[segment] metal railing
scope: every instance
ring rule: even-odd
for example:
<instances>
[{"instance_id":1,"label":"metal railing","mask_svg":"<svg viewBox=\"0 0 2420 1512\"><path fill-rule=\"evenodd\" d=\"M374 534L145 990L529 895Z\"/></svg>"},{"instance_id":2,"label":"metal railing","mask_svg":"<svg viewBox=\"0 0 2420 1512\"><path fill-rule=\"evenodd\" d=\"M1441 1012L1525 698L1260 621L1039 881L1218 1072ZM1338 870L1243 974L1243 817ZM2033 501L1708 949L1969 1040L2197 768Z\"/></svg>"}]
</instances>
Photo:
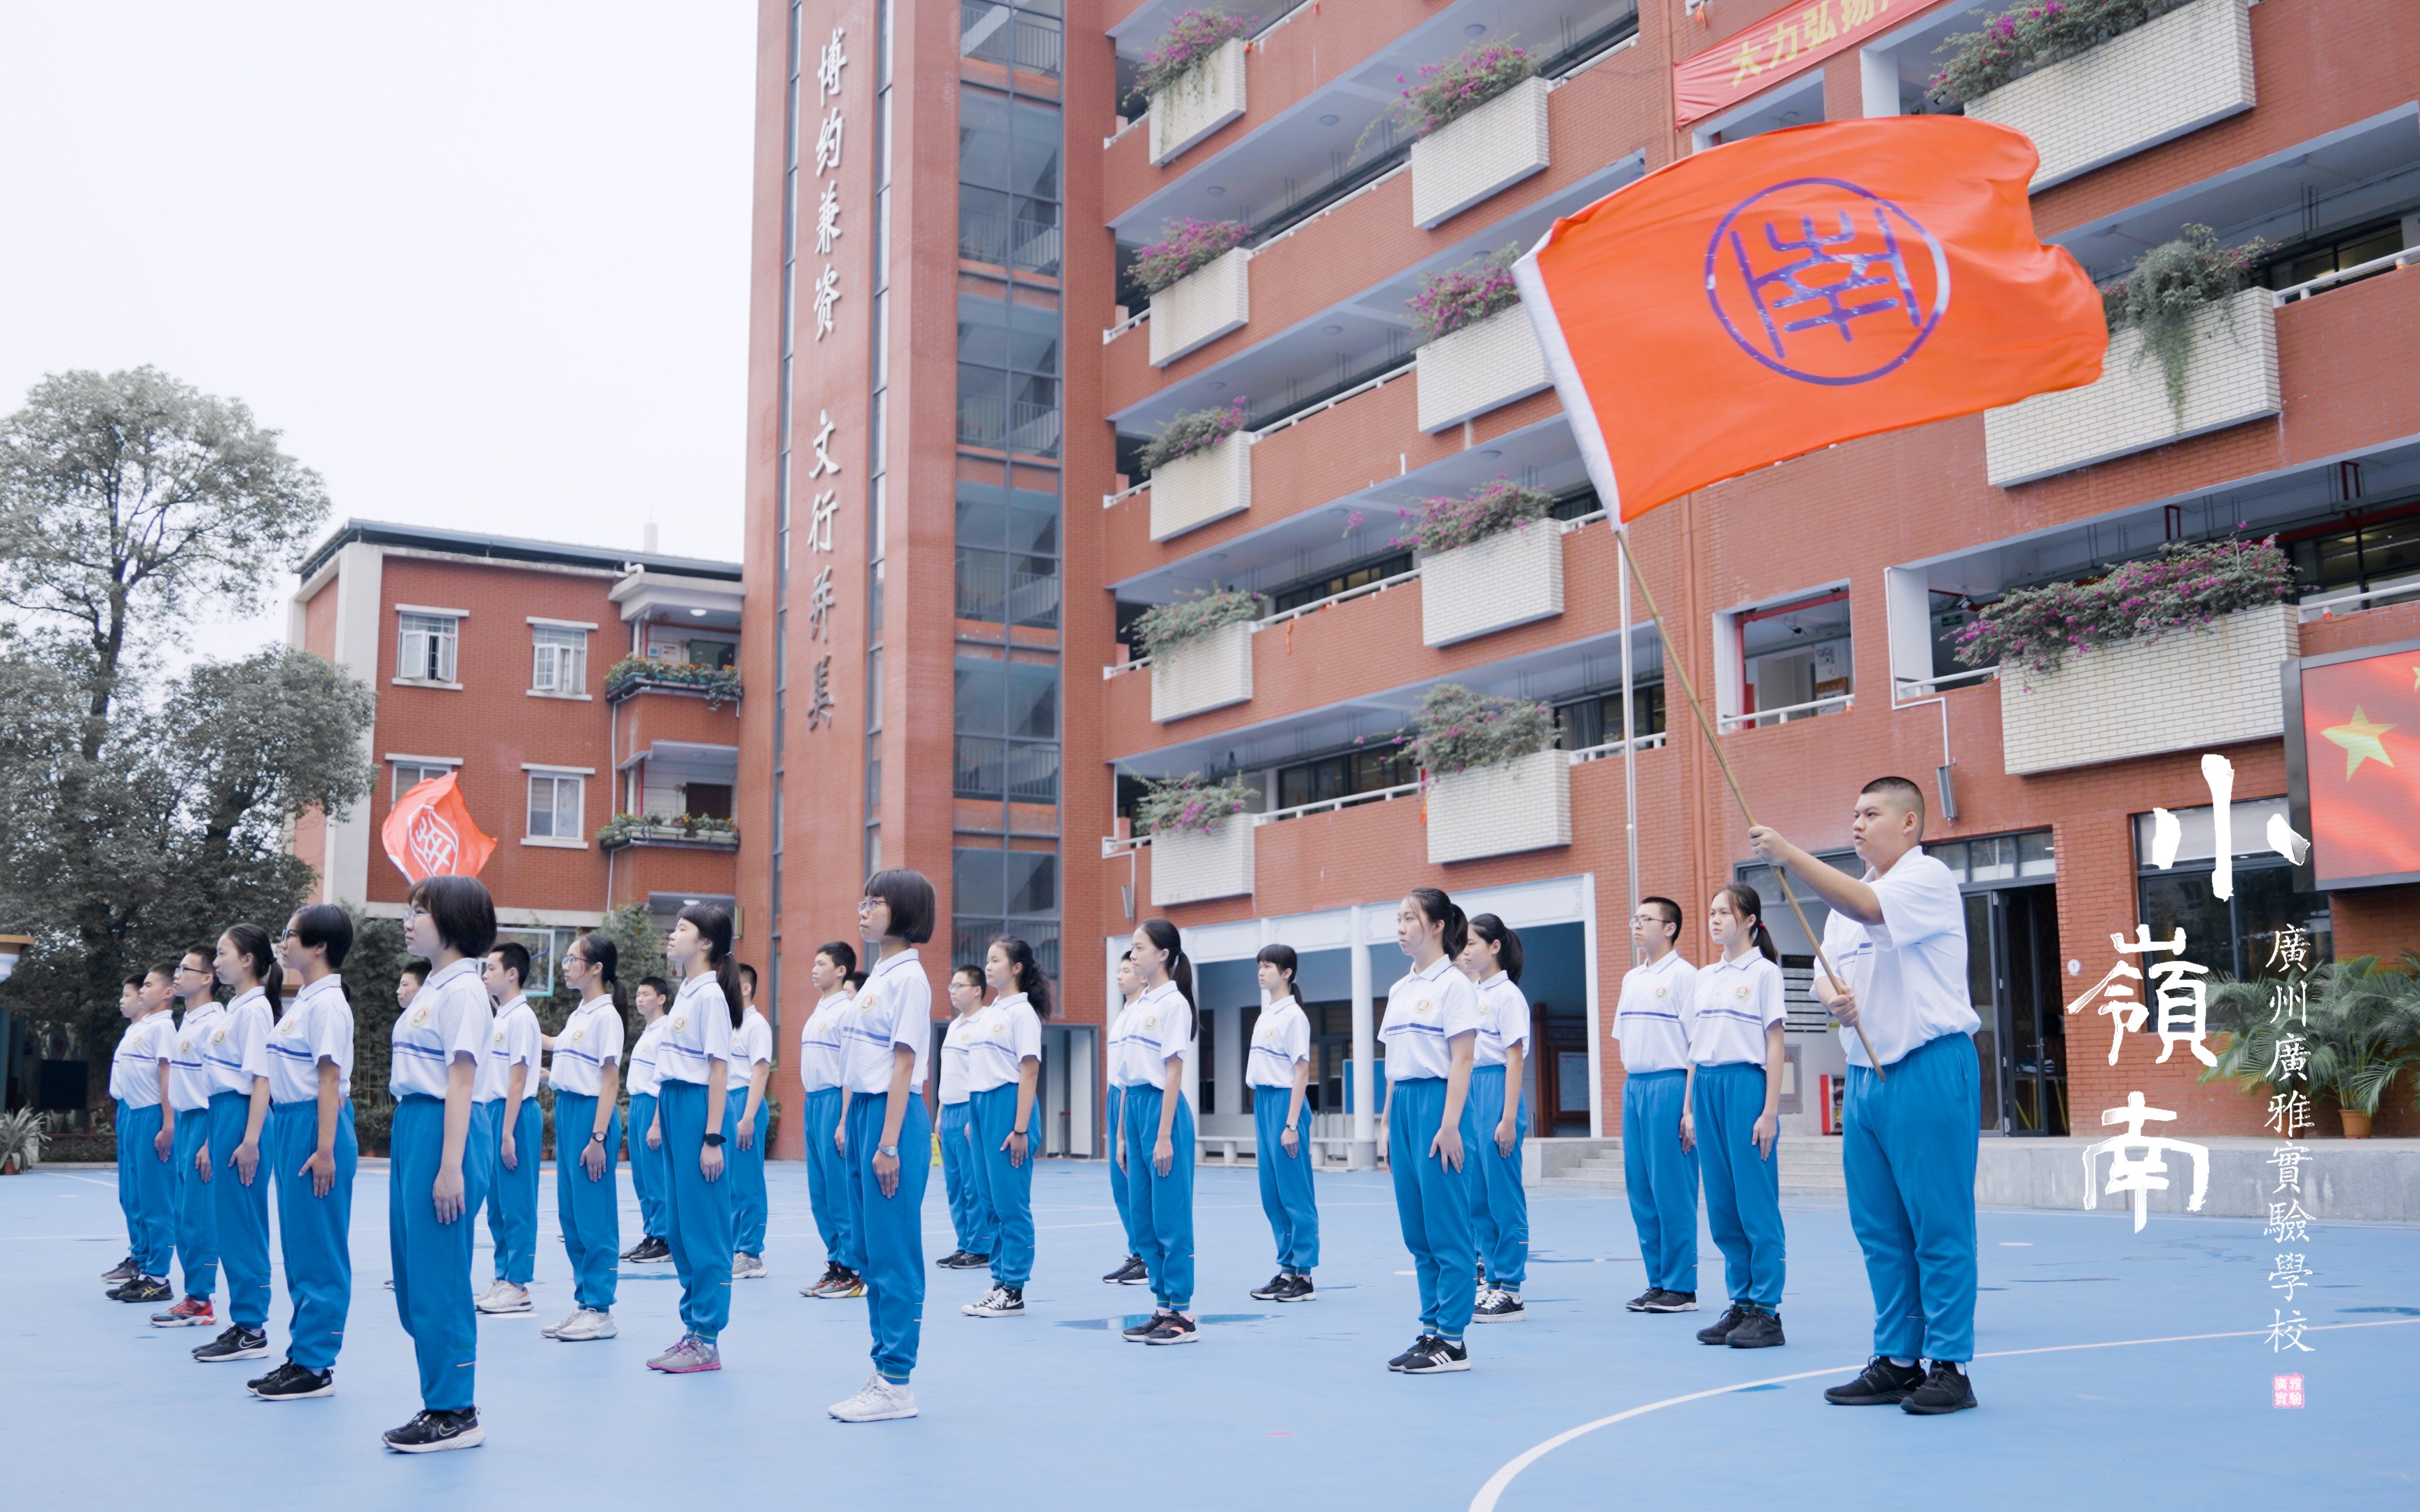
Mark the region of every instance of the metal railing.
<instances>
[{"instance_id":1,"label":"metal railing","mask_svg":"<svg viewBox=\"0 0 2420 1512\"><path fill-rule=\"evenodd\" d=\"M1403 573L1348 589L1271 615L1256 623L1259 626L1267 627L1323 609L1344 601L1383 592L1416 579L1420 576L1419 568L1416 565Z\"/></svg>"},{"instance_id":2,"label":"metal railing","mask_svg":"<svg viewBox=\"0 0 2420 1512\"><path fill-rule=\"evenodd\" d=\"M1717 717L1717 730L1724 734L1745 729L1761 728L1769 723L1785 723L1836 712L1844 712L1854 708L1855 695L1850 692L1773 709L1736 715L1724 715Z\"/></svg>"},{"instance_id":3,"label":"metal railing","mask_svg":"<svg viewBox=\"0 0 2420 1512\"><path fill-rule=\"evenodd\" d=\"M1059 77L1063 68L1063 37L1059 23L1049 18L1013 11L1009 6L975 0L961 0L961 55L1009 68Z\"/></svg>"},{"instance_id":4,"label":"metal railing","mask_svg":"<svg viewBox=\"0 0 2420 1512\"><path fill-rule=\"evenodd\" d=\"M959 220L958 255L962 259L1046 274L1056 274L1062 262L1063 229L1056 224L961 206Z\"/></svg>"},{"instance_id":5,"label":"metal railing","mask_svg":"<svg viewBox=\"0 0 2420 1512\"><path fill-rule=\"evenodd\" d=\"M1571 764L1575 766L1622 756L1626 744L1619 739L1603 744L1569 752ZM1638 735L1629 744L1640 752L1663 748L1668 744L1668 731Z\"/></svg>"},{"instance_id":6,"label":"metal railing","mask_svg":"<svg viewBox=\"0 0 2420 1512\"><path fill-rule=\"evenodd\" d=\"M2273 292L2273 307L2281 307L2288 303L2304 300L2340 285L2420 262L2420 247L2406 249L2346 269L2324 274L2304 283Z\"/></svg>"},{"instance_id":7,"label":"metal railing","mask_svg":"<svg viewBox=\"0 0 2420 1512\"><path fill-rule=\"evenodd\" d=\"M2420 596L2420 578L2410 578L2360 589L2349 590L2302 599L2297 606L2297 623L2309 623L2332 616L2335 612L2383 607L2386 602Z\"/></svg>"},{"instance_id":8,"label":"metal railing","mask_svg":"<svg viewBox=\"0 0 2420 1512\"><path fill-rule=\"evenodd\" d=\"M1997 665L1945 675L1919 679L1903 677L1894 677L1895 698L1900 701L1927 696L1960 687L1976 686L1999 679L2000 669Z\"/></svg>"},{"instance_id":9,"label":"metal railing","mask_svg":"<svg viewBox=\"0 0 2420 1512\"><path fill-rule=\"evenodd\" d=\"M1385 802L1419 794L1421 783L1415 782L1348 795L1249 816L1255 825L1265 825L1373 803Z\"/></svg>"}]
</instances>

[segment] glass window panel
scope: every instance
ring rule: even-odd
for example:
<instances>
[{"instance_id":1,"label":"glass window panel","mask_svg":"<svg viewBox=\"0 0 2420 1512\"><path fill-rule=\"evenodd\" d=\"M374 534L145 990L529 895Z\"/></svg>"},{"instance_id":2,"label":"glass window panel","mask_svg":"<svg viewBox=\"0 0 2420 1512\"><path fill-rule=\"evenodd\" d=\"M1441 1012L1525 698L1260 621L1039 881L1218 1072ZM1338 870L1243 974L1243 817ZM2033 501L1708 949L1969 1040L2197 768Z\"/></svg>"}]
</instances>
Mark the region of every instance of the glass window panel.
<instances>
[{"instance_id":1,"label":"glass window panel","mask_svg":"<svg viewBox=\"0 0 2420 1512\"><path fill-rule=\"evenodd\" d=\"M1010 307L1003 301L962 294L958 297L957 320L957 351L961 362L992 367L1006 366L1009 351L1008 329Z\"/></svg>"},{"instance_id":2,"label":"glass window panel","mask_svg":"<svg viewBox=\"0 0 2420 1512\"><path fill-rule=\"evenodd\" d=\"M956 576L955 612L958 618L997 623L1003 622L1008 594L1008 557L996 551L968 549L962 547L956 553Z\"/></svg>"},{"instance_id":3,"label":"glass window panel","mask_svg":"<svg viewBox=\"0 0 2420 1512\"><path fill-rule=\"evenodd\" d=\"M1011 101L978 87L960 89L959 177L966 183L1007 188L1009 184Z\"/></svg>"},{"instance_id":4,"label":"glass window panel","mask_svg":"<svg viewBox=\"0 0 2420 1512\"><path fill-rule=\"evenodd\" d=\"M1055 494L1031 489L1008 490L1007 544L1011 549L1055 555L1059 549L1060 503Z\"/></svg>"},{"instance_id":5,"label":"glass window panel","mask_svg":"<svg viewBox=\"0 0 2420 1512\"><path fill-rule=\"evenodd\" d=\"M999 450L1005 447L1008 427L1007 374L961 364L958 370L958 440L963 444Z\"/></svg>"},{"instance_id":6,"label":"glass window panel","mask_svg":"<svg viewBox=\"0 0 2420 1512\"><path fill-rule=\"evenodd\" d=\"M2237 976L2247 978L2279 974L2283 968L2273 964L2278 933L2290 924L2307 931L2318 961L2333 961L2332 917L2328 894L2298 891L2293 887L2294 868L2279 867L2239 868L2235 873L2234 910L2238 956Z\"/></svg>"},{"instance_id":7,"label":"glass window panel","mask_svg":"<svg viewBox=\"0 0 2420 1512\"><path fill-rule=\"evenodd\" d=\"M2004 836L1974 841L1970 846L1969 879L1978 883L2012 879L2015 874L2015 846L2013 837Z\"/></svg>"},{"instance_id":8,"label":"glass window panel","mask_svg":"<svg viewBox=\"0 0 2420 1512\"><path fill-rule=\"evenodd\" d=\"M1004 178L977 178L962 170L961 177L973 181L1001 184L1019 194L1045 201L1058 201L1060 195L1061 115L1057 107L1031 100L1017 100L1013 107L1014 128L1008 149L1007 175Z\"/></svg>"},{"instance_id":9,"label":"glass window panel","mask_svg":"<svg viewBox=\"0 0 2420 1512\"><path fill-rule=\"evenodd\" d=\"M1969 879L1968 863L1968 847L1964 841L1926 844L1926 853L1942 861L1957 880L1962 883Z\"/></svg>"},{"instance_id":10,"label":"glass window panel","mask_svg":"<svg viewBox=\"0 0 2420 1512\"><path fill-rule=\"evenodd\" d=\"M1002 691L1005 700L1004 729L1008 734L1033 739L1052 739L1058 735L1058 671L1052 667L1012 663L1001 664L1006 671Z\"/></svg>"},{"instance_id":11,"label":"glass window panel","mask_svg":"<svg viewBox=\"0 0 2420 1512\"><path fill-rule=\"evenodd\" d=\"M955 729L962 733L999 735L1006 733L1003 723L1008 663L979 658L960 657L955 664L954 706Z\"/></svg>"},{"instance_id":12,"label":"glass window panel","mask_svg":"<svg viewBox=\"0 0 2420 1512\"><path fill-rule=\"evenodd\" d=\"M2209 870L2146 874L2140 881L2141 922L2149 925L2153 936L2166 940L2180 927L2188 940L2182 958L2227 975L2235 972L2231 911L2228 903L2212 897ZM2088 963L2092 981L2108 969L2109 962ZM2133 964L2141 966L2140 959L2128 957ZM2173 959L2164 953L2156 959Z\"/></svg>"},{"instance_id":13,"label":"glass window panel","mask_svg":"<svg viewBox=\"0 0 2420 1512\"><path fill-rule=\"evenodd\" d=\"M1045 914L1055 911L1057 904L1056 854L1050 852L1013 851L1004 852L1008 913Z\"/></svg>"},{"instance_id":14,"label":"glass window panel","mask_svg":"<svg viewBox=\"0 0 2420 1512\"><path fill-rule=\"evenodd\" d=\"M1007 594L1008 619L1016 625L1047 628L1057 626L1060 597L1057 563L1054 558L1020 556L1010 559Z\"/></svg>"},{"instance_id":15,"label":"glass window panel","mask_svg":"<svg viewBox=\"0 0 2420 1512\"><path fill-rule=\"evenodd\" d=\"M1005 745L1000 739L961 734L954 741L954 792L957 796L997 798L1005 796Z\"/></svg>"},{"instance_id":16,"label":"glass window panel","mask_svg":"<svg viewBox=\"0 0 2420 1512\"><path fill-rule=\"evenodd\" d=\"M2051 831L2042 830L2024 833L2017 837L2018 848L2018 870L2022 876L2047 876L2055 874L2055 859L2053 848Z\"/></svg>"},{"instance_id":17,"label":"glass window panel","mask_svg":"<svg viewBox=\"0 0 2420 1512\"><path fill-rule=\"evenodd\" d=\"M988 915L996 918L1004 913L1002 857L1005 853L996 848L959 848L954 851L953 871L954 911L960 914Z\"/></svg>"},{"instance_id":18,"label":"glass window panel","mask_svg":"<svg viewBox=\"0 0 2420 1512\"><path fill-rule=\"evenodd\" d=\"M961 480L956 486L956 540L961 546L997 548L1011 544L1003 536L1004 520L1007 517L1006 499L1009 491L998 486Z\"/></svg>"}]
</instances>

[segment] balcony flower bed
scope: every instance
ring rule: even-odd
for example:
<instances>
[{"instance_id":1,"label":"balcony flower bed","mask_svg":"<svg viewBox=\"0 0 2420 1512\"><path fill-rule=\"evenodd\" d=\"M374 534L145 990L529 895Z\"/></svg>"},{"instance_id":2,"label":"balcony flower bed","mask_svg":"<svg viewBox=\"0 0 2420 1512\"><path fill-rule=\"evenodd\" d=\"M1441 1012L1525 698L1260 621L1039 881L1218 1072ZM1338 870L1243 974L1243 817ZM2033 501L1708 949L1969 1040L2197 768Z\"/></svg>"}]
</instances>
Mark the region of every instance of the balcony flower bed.
<instances>
[{"instance_id":1,"label":"balcony flower bed","mask_svg":"<svg viewBox=\"0 0 2420 1512\"><path fill-rule=\"evenodd\" d=\"M741 685L737 669L709 667L690 663L675 663L636 656L620 659L609 669L606 677L606 695L609 701L618 701L646 689L666 689L703 695L710 706L741 699Z\"/></svg>"},{"instance_id":2,"label":"balcony flower bed","mask_svg":"<svg viewBox=\"0 0 2420 1512\"><path fill-rule=\"evenodd\" d=\"M1416 733L1405 754L1428 774L1427 832L1429 862L1440 864L1565 845L1572 841L1569 758L1555 747L1556 728L1550 708L1536 701L1485 697L1452 683L1432 687L1415 717Z\"/></svg>"},{"instance_id":3,"label":"balcony flower bed","mask_svg":"<svg viewBox=\"0 0 2420 1512\"><path fill-rule=\"evenodd\" d=\"M1142 247L1133 266L1134 276L1151 295L1150 363L1162 367L1248 323L1249 316L1249 250L1242 244L1248 234L1241 223L1188 220L1170 225L1162 241Z\"/></svg>"},{"instance_id":4,"label":"balcony flower bed","mask_svg":"<svg viewBox=\"0 0 2420 1512\"><path fill-rule=\"evenodd\" d=\"M2138 641L2152 642L2179 631L2205 628L2226 614L2283 603L2294 587L2294 568L2273 535L2259 542L2229 541L2167 545L2157 558L2123 563L2101 579L2014 590L1984 609L1961 634L1955 656L1967 667L2018 667L2044 674L2058 671L2068 657Z\"/></svg>"},{"instance_id":5,"label":"balcony flower bed","mask_svg":"<svg viewBox=\"0 0 2420 1512\"><path fill-rule=\"evenodd\" d=\"M1157 907L1251 893L1254 880L1253 822L1244 812L1251 795L1239 777L1211 782L1193 773L1182 779L1148 783L1146 795L1136 807L1136 824L1152 837L1151 902Z\"/></svg>"},{"instance_id":6,"label":"balcony flower bed","mask_svg":"<svg viewBox=\"0 0 2420 1512\"><path fill-rule=\"evenodd\" d=\"M1512 248L1426 280L1409 304L1422 343L1415 353L1419 426L1432 434L1551 386L1543 350L1524 311L1510 270L1518 248Z\"/></svg>"},{"instance_id":7,"label":"balcony flower bed","mask_svg":"<svg viewBox=\"0 0 2420 1512\"><path fill-rule=\"evenodd\" d=\"M1411 154L1414 224L1429 230L1551 164L1547 103L1552 85L1534 75L1534 63L1525 51L1497 42L1469 50L1450 64L1422 70L1419 87L1406 92L1404 104L1417 104Z\"/></svg>"},{"instance_id":8,"label":"balcony flower bed","mask_svg":"<svg viewBox=\"0 0 2420 1512\"><path fill-rule=\"evenodd\" d=\"M614 815L597 834L597 844L607 849L634 844L663 843L736 847L738 841L736 825L732 820L685 813L675 816L621 814Z\"/></svg>"},{"instance_id":9,"label":"balcony flower bed","mask_svg":"<svg viewBox=\"0 0 2420 1512\"><path fill-rule=\"evenodd\" d=\"M1425 552L1420 567L1424 644L1441 646L1559 614L1563 608L1562 531L1550 517L1551 497L1501 478L1465 496L1426 500L1412 532L1391 543Z\"/></svg>"},{"instance_id":10,"label":"balcony flower bed","mask_svg":"<svg viewBox=\"0 0 2420 1512\"><path fill-rule=\"evenodd\" d=\"M1196 594L1147 610L1135 625L1137 635L1151 661L1153 719L1164 722L1248 701L1252 695L1251 622L1260 616L1259 601L1250 594L1230 590Z\"/></svg>"},{"instance_id":11,"label":"balcony flower bed","mask_svg":"<svg viewBox=\"0 0 2420 1512\"><path fill-rule=\"evenodd\" d=\"M1194 9L1180 14L1143 60L1140 86L1149 100L1152 164L1160 166L1246 112L1246 21L1221 11Z\"/></svg>"}]
</instances>

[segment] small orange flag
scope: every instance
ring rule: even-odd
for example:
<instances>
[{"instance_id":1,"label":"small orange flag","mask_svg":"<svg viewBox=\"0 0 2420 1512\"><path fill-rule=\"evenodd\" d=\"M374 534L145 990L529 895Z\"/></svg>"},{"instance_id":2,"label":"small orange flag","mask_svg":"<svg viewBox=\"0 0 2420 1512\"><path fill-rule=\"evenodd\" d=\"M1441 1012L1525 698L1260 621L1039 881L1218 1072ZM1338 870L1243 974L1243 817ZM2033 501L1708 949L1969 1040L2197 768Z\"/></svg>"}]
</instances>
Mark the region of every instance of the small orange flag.
<instances>
[{"instance_id":1,"label":"small orange flag","mask_svg":"<svg viewBox=\"0 0 2420 1512\"><path fill-rule=\"evenodd\" d=\"M1593 479L1626 521L1689 490L1839 441L2012 403L2034 393L2086 385L2099 378L2107 339L2099 293L2071 254L2037 240L2026 190L2039 155L2022 132L1965 117L1907 116L1785 129L1688 156L1559 221L1513 270Z\"/></svg>"},{"instance_id":2,"label":"small orange flag","mask_svg":"<svg viewBox=\"0 0 2420 1512\"><path fill-rule=\"evenodd\" d=\"M412 884L436 875L476 876L494 850L497 842L478 829L457 785L458 773L450 771L442 776L417 783L398 799L381 827L381 841L391 860Z\"/></svg>"}]
</instances>

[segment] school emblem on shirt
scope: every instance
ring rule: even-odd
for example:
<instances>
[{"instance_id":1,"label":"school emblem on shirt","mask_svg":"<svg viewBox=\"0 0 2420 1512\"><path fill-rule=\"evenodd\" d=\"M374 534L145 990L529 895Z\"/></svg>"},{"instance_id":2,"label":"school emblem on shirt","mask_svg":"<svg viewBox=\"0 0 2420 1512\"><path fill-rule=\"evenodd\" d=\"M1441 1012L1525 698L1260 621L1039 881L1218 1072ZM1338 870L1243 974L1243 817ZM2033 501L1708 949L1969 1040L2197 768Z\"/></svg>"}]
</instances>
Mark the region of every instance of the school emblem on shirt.
<instances>
[{"instance_id":1,"label":"school emblem on shirt","mask_svg":"<svg viewBox=\"0 0 2420 1512\"><path fill-rule=\"evenodd\" d=\"M223 1027L214 1032L211 1042L215 1044L223 1045L226 1040L226 1032Z\"/></svg>"},{"instance_id":2,"label":"school emblem on shirt","mask_svg":"<svg viewBox=\"0 0 2420 1512\"><path fill-rule=\"evenodd\" d=\"M1416 1002L1414 1011L1418 1016L1433 1016L1436 1011L1436 1006L1433 999L1422 997Z\"/></svg>"},{"instance_id":3,"label":"school emblem on shirt","mask_svg":"<svg viewBox=\"0 0 2420 1512\"><path fill-rule=\"evenodd\" d=\"M1744 983L1734 988L1734 996L1736 1000L1745 1001L1751 996L1751 987Z\"/></svg>"},{"instance_id":4,"label":"school emblem on shirt","mask_svg":"<svg viewBox=\"0 0 2420 1512\"><path fill-rule=\"evenodd\" d=\"M290 1037L298 1031L300 1022L291 1014L279 1026L278 1031L281 1036Z\"/></svg>"},{"instance_id":5,"label":"school emblem on shirt","mask_svg":"<svg viewBox=\"0 0 2420 1512\"><path fill-rule=\"evenodd\" d=\"M580 1042L584 1039L584 1028L573 1030L567 1037L569 1042L576 1043Z\"/></svg>"},{"instance_id":6,"label":"school emblem on shirt","mask_svg":"<svg viewBox=\"0 0 2420 1512\"><path fill-rule=\"evenodd\" d=\"M1665 986L1657 986L1653 991L1654 997L1659 1000L1667 998L1668 995L1668 988Z\"/></svg>"},{"instance_id":7,"label":"school emblem on shirt","mask_svg":"<svg viewBox=\"0 0 2420 1512\"><path fill-rule=\"evenodd\" d=\"M415 1028L424 1026L428 1023L430 1010L424 1007L414 1010L410 1022L411 1026ZM219 1037L223 1041L225 1036L223 1030Z\"/></svg>"},{"instance_id":8,"label":"school emblem on shirt","mask_svg":"<svg viewBox=\"0 0 2420 1512\"><path fill-rule=\"evenodd\" d=\"M192 1050L192 1044L189 1039L178 1041L178 1055L189 1055Z\"/></svg>"},{"instance_id":9,"label":"school emblem on shirt","mask_svg":"<svg viewBox=\"0 0 2420 1512\"><path fill-rule=\"evenodd\" d=\"M505 1041L505 1032L500 1029L494 1034L492 1043L497 1046L503 1046Z\"/></svg>"},{"instance_id":10,"label":"school emblem on shirt","mask_svg":"<svg viewBox=\"0 0 2420 1512\"><path fill-rule=\"evenodd\" d=\"M1142 1022L1141 1027L1146 1030L1156 1029L1157 1022L1156 1014L1146 1016Z\"/></svg>"},{"instance_id":11,"label":"school emblem on shirt","mask_svg":"<svg viewBox=\"0 0 2420 1512\"><path fill-rule=\"evenodd\" d=\"M685 1030L687 1022L686 1015L682 1014L675 1017L671 1022L671 1031L675 1033Z\"/></svg>"},{"instance_id":12,"label":"school emblem on shirt","mask_svg":"<svg viewBox=\"0 0 2420 1512\"><path fill-rule=\"evenodd\" d=\"M869 990L859 996L856 1000L856 1006L861 1013L872 1013L878 1004L874 994Z\"/></svg>"}]
</instances>

